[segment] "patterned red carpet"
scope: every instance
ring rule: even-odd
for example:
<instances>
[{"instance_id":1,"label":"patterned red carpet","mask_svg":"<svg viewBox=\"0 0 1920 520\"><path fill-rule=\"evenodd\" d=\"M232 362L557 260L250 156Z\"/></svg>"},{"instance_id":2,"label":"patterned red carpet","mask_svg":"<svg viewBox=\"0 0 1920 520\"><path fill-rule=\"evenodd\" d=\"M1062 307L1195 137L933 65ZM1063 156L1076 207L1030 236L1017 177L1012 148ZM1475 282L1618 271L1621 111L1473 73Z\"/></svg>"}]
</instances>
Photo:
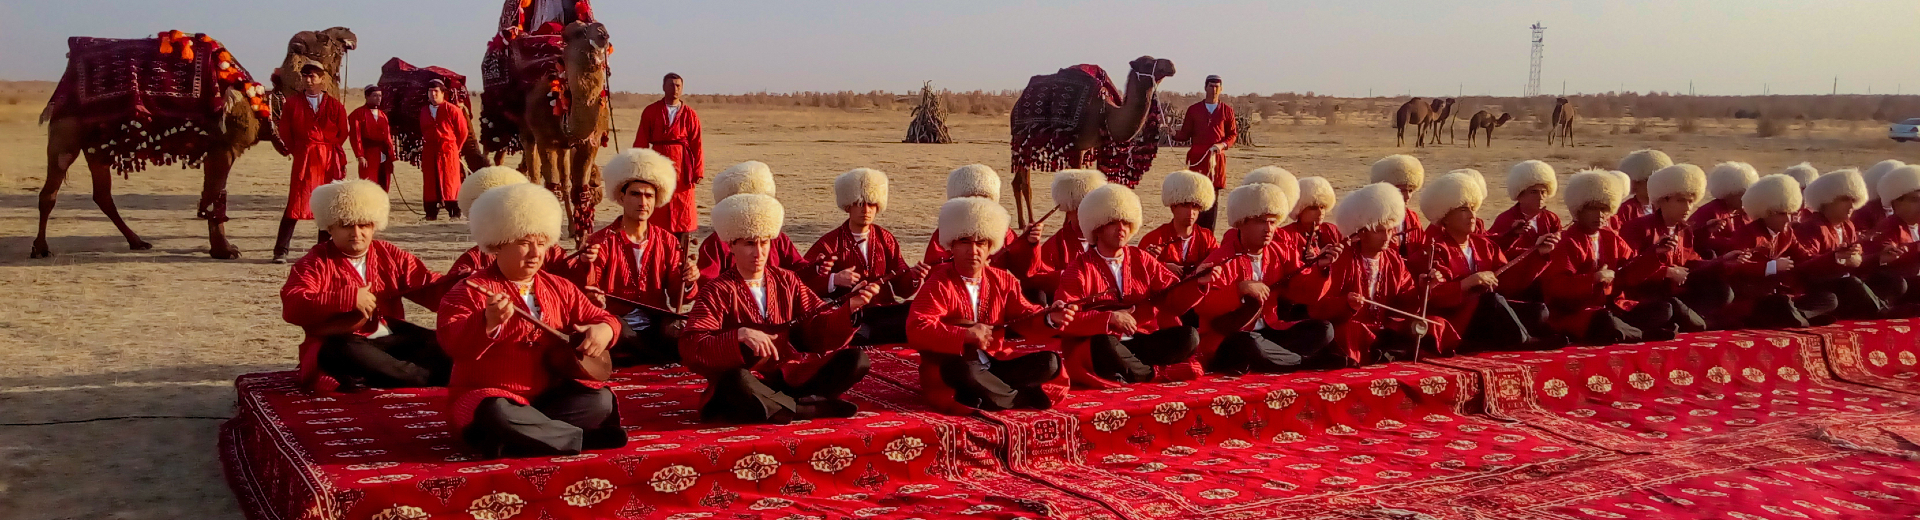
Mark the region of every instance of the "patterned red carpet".
<instances>
[{"instance_id":1,"label":"patterned red carpet","mask_svg":"<svg viewBox=\"0 0 1920 520\"><path fill-rule=\"evenodd\" d=\"M857 418L747 427L701 424L691 409L703 382L676 367L623 371L617 388L631 443L623 449L550 459L472 460L445 431L442 391L417 390L314 396L292 390L286 373L240 377L240 413L223 428L221 447L230 482L250 519L821 518L1423 518L1444 519L1735 518L1914 518L1920 507L1920 388L1914 358L1920 338L1905 322L1889 320L1790 332L1716 332L1657 343L1455 357L1346 370L1246 377L1207 376L1194 381L1077 392L1051 410L999 412L963 417L935 414L917 403L914 352L877 348L872 376L852 392L865 411Z\"/></svg>"}]
</instances>

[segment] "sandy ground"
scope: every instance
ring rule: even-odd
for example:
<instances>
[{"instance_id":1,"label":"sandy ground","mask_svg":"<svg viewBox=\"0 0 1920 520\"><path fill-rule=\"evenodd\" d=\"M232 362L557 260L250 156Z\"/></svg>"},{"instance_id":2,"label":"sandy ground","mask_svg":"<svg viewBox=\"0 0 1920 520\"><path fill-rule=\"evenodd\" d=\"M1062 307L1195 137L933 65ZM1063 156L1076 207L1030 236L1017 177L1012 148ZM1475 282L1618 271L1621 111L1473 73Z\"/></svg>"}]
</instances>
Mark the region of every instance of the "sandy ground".
<instances>
[{"instance_id":1,"label":"sandy ground","mask_svg":"<svg viewBox=\"0 0 1920 520\"><path fill-rule=\"evenodd\" d=\"M239 161L230 188L232 238L246 256L234 262L209 259L203 221L192 219L200 173L167 168L136 173L115 185L122 215L155 249L134 253L90 200L92 189L80 164L62 192L49 232L54 258L27 259L36 221L35 196L44 182L44 128L34 124L40 95L18 105L0 105L0 275L8 302L0 307L0 494L0 518L239 518L236 503L222 478L215 449L216 428L233 410L232 378L246 372L292 369L300 331L280 320L276 293L288 268L265 261L285 196L287 160L260 146ZM1819 167L1865 166L1884 158L1916 159L1911 148L1887 141L1880 124L1832 125L1770 139L1752 138L1752 122L1708 122L1698 134L1675 134L1671 123L1634 135L1608 121L1584 124L1576 148L1548 148L1538 133L1517 122L1501 130L1491 149L1454 145L1398 150L1379 121L1293 127L1289 121L1255 127L1257 146L1230 151L1230 172L1235 178L1258 165L1279 164L1300 175L1324 175L1342 192L1362 184L1368 164L1384 155L1406 150L1424 160L1429 172L1468 167L1487 171L1493 194L1481 215L1490 219L1507 205L1503 183L1505 168L1520 159L1545 158L1564 174L1591 164L1610 165L1630 150L1649 145L1705 167L1722 160L1745 160L1767 174L1806 159ZM788 205L788 230L803 246L841 221L830 192L830 177L853 167L875 167L892 175L892 205L880 221L896 233L910 258L917 258L935 221L948 170L977 161L1007 172L1006 118L958 115L950 121L956 145L901 145L906 112L859 113L828 109L773 109L703 105L710 173L750 158L770 163L780 179L779 197ZM416 214L419 171L403 164L398 174L402 204L382 237L414 252L435 268L445 268L468 244L464 223L425 222ZM1165 220L1155 173L1141 185L1151 226ZM52 425L20 425L127 415L183 416ZM1163 150L1154 172L1178 170L1184 150ZM639 110L628 109L618 115L629 139ZM431 324L431 315L415 306L412 321ZM296 243L312 240L312 227L302 225ZM1038 200L1047 201L1045 178L1034 186ZM610 205L600 211L603 223L613 215Z\"/></svg>"}]
</instances>

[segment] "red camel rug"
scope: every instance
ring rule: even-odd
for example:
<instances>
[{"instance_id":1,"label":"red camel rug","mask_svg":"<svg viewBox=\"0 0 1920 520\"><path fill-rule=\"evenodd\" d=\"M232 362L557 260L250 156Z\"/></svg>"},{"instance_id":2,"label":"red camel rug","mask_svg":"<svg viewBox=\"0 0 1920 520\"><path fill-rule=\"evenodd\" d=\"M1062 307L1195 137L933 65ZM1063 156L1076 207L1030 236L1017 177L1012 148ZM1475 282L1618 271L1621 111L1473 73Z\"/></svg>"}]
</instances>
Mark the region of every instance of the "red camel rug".
<instances>
[{"instance_id":1,"label":"red camel rug","mask_svg":"<svg viewBox=\"0 0 1920 520\"><path fill-rule=\"evenodd\" d=\"M1920 322L1903 319L1893 319L1879 321L1846 323L1800 331L1818 336L1826 343L1825 355L1829 367L1837 378L1844 381L1900 392L1920 395L1920 329Z\"/></svg>"}]
</instances>

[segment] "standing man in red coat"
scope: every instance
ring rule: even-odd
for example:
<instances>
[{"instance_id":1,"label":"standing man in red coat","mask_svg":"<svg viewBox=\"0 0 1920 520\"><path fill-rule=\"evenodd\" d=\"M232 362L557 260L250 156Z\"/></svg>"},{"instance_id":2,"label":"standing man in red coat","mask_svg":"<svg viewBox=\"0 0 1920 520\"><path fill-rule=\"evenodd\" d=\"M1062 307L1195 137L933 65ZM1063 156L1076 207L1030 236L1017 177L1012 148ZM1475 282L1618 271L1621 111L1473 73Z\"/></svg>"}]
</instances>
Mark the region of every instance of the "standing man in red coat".
<instances>
[{"instance_id":1,"label":"standing man in red coat","mask_svg":"<svg viewBox=\"0 0 1920 520\"><path fill-rule=\"evenodd\" d=\"M433 80L427 93L428 103L418 116L421 123L422 149L421 166L424 180L423 197L427 221L437 221L440 208L445 207L451 218L460 218L460 208L456 205L463 176L460 162L462 149L470 131L468 118L465 110L458 104L449 102L445 84L438 80Z\"/></svg>"},{"instance_id":2,"label":"standing man in red coat","mask_svg":"<svg viewBox=\"0 0 1920 520\"><path fill-rule=\"evenodd\" d=\"M1173 138L1177 141L1190 141L1190 148L1185 160L1192 170L1207 176L1212 180L1216 194L1224 187L1226 164L1225 152L1237 142L1237 124L1233 109L1219 100L1223 82L1218 75L1209 75L1205 81L1205 99L1188 107L1180 128ZM1200 213L1198 225L1205 229L1213 230L1217 214L1217 208L1210 208Z\"/></svg>"},{"instance_id":3,"label":"standing man in red coat","mask_svg":"<svg viewBox=\"0 0 1920 520\"><path fill-rule=\"evenodd\" d=\"M364 89L366 103L348 115L349 142L357 159L358 171L361 179L376 182L384 190L390 190L394 158L394 146L389 125L389 118L380 108L384 99L384 92L376 86L369 86Z\"/></svg>"},{"instance_id":4,"label":"standing man in red coat","mask_svg":"<svg viewBox=\"0 0 1920 520\"><path fill-rule=\"evenodd\" d=\"M697 185L704 179L704 153L701 123L695 111L681 100L683 89L682 76L670 72L663 79L663 99L649 105L643 110L633 146L637 148L650 148L671 160L677 171L677 187L666 206L652 216L652 224L672 233L684 241L686 234L698 227L698 211L695 197Z\"/></svg>"},{"instance_id":5,"label":"standing man in red coat","mask_svg":"<svg viewBox=\"0 0 1920 520\"><path fill-rule=\"evenodd\" d=\"M304 95L289 99L282 111L278 127L282 139L293 158L288 202L279 227L274 250L274 263L285 263L296 223L300 220L310 220L314 217L309 199L315 187L344 177L345 154L342 147L347 137L346 111L339 100L326 93L325 70L319 66L310 64L302 68L301 73L307 87ZM320 229L319 242L327 242L326 230Z\"/></svg>"}]
</instances>

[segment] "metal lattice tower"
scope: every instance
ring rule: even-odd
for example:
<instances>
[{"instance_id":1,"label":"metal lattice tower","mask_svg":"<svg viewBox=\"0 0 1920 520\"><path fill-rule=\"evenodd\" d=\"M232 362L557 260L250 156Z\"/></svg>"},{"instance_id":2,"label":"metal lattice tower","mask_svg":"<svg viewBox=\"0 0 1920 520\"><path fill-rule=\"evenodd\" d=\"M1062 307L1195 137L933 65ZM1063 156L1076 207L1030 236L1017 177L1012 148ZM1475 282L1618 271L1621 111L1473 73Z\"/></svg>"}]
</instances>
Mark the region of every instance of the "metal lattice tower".
<instances>
[{"instance_id":1,"label":"metal lattice tower","mask_svg":"<svg viewBox=\"0 0 1920 520\"><path fill-rule=\"evenodd\" d=\"M1531 26L1532 34L1532 47L1530 61L1529 79L1525 91L1525 97L1532 97L1540 95L1541 70L1544 47L1543 33L1546 27L1537 22Z\"/></svg>"}]
</instances>

